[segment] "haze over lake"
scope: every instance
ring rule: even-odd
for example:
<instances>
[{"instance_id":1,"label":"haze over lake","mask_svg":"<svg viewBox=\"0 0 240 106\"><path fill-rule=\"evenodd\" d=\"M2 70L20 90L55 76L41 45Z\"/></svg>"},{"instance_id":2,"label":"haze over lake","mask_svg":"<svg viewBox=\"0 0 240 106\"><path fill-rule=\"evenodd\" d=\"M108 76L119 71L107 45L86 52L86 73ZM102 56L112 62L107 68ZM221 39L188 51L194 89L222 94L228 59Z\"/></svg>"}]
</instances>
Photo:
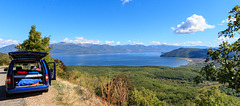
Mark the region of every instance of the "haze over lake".
<instances>
[{"instance_id":1,"label":"haze over lake","mask_svg":"<svg viewBox=\"0 0 240 106\"><path fill-rule=\"evenodd\" d=\"M52 57L57 58L63 61L65 65L69 66L72 65L80 65L97 66L101 65L106 66L118 65L135 66L166 66L175 67L183 65L187 65L189 62L185 60L176 58L174 58L160 57L161 53L152 52L150 53L122 53L104 54L100 54L82 55L52 55Z\"/></svg>"}]
</instances>

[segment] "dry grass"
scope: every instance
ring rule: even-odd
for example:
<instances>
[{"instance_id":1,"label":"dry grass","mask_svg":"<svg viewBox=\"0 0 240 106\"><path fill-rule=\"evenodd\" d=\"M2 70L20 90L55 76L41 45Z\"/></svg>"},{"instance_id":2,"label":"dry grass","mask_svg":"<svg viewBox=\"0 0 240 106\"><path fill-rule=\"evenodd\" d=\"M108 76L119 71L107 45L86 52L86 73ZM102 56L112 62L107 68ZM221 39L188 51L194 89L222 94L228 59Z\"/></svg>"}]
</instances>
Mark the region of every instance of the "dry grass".
<instances>
[{"instance_id":1,"label":"dry grass","mask_svg":"<svg viewBox=\"0 0 240 106\"><path fill-rule=\"evenodd\" d=\"M93 94L87 90L87 89L77 85L61 79L59 77L57 80L57 83L54 85L58 91L58 97L57 95L58 104L61 104L69 106L108 106L111 104L109 104L105 101L99 97L94 94Z\"/></svg>"}]
</instances>

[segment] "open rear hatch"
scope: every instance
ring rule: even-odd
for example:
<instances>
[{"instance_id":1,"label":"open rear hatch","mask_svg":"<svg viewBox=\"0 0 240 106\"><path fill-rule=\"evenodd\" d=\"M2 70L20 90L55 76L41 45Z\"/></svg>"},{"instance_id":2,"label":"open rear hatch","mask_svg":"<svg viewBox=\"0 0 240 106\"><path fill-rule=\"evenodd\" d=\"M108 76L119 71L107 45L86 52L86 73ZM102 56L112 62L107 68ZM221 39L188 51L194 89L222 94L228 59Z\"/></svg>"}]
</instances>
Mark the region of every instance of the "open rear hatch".
<instances>
[{"instance_id":1,"label":"open rear hatch","mask_svg":"<svg viewBox=\"0 0 240 106\"><path fill-rule=\"evenodd\" d=\"M46 79L45 77L47 74L45 72L44 66L40 59L41 59L47 55L48 55L48 53L33 51L18 51L14 52L9 52L9 55L14 59L15 59L13 66L12 76L13 78L13 86L16 88L21 88L38 86L45 85L47 84L45 80Z\"/></svg>"},{"instance_id":2,"label":"open rear hatch","mask_svg":"<svg viewBox=\"0 0 240 106\"><path fill-rule=\"evenodd\" d=\"M19 60L23 60L27 59L32 60L32 59L37 60L41 59L47 55L48 55L48 53L33 51L18 51L16 52L9 52L9 55L14 59Z\"/></svg>"}]
</instances>

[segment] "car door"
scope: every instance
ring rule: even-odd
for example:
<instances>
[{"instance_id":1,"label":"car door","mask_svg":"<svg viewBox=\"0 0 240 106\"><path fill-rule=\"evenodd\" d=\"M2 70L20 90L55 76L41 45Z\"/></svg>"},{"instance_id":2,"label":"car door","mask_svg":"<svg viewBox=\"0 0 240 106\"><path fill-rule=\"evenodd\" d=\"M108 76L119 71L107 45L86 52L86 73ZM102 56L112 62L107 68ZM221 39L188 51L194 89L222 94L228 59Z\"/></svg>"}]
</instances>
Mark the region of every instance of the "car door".
<instances>
[{"instance_id":1,"label":"car door","mask_svg":"<svg viewBox=\"0 0 240 106\"><path fill-rule=\"evenodd\" d=\"M50 62L48 63L44 60L43 60L47 68L47 72L49 79L49 85L51 85L51 80L56 80L56 67L55 62Z\"/></svg>"},{"instance_id":2,"label":"car door","mask_svg":"<svg viewBox=\"0 0 240 106\"><path fill-rule=\"evenodd\" d=\"M51 67L49 67L50 79L52 80L56 80L56 63L54 62L50 62L47 64Z\"/></svg>"}]
</instances>

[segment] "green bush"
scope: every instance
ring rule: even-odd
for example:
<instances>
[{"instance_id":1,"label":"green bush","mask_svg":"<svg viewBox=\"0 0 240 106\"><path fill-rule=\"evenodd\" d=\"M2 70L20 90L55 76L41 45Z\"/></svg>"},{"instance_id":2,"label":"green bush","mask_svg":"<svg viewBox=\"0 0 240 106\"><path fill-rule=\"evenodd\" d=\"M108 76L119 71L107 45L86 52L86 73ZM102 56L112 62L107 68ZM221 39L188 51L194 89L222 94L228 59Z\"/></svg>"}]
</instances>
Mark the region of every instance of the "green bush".
<instances>
[{"instance_id":1,"label":"green bush","mask_svg":"<svg viewBox=\"0 0 240 106\"><path fill-rule=\"evenodd\" d=\"M11 61L11 59L7 54L1 53L0 54L0 66L5 65L9 65Z\"/></svg>"},{"instance_id":2,"label":"green bush","mask_svg":"<svg viewBox=\"0 0 240 106\"><path fill-rule=\"evenodd\" d=\"M210 89L206 89L206 88L200 91L200 94L196 101L196 104L200 106L224 106L222 105L228 106L232 106L230 105L234 106L239 105L239 100L238 98L229 96L224 93L221 93L219 89L217 88L219 87L213 87Z\"/></svg>"},{"instance_id":3,"label":"green bush","mask_svg":"<svg viewBox=\"0 0 240 106\"><path fill-rule=\"evenodd\" d=\"M156 97L156 93L148 89L145 89L143 86L142 88L139 92L137 89L133 89L135 90L131 91L130 96L129 105L140 106L157 106L166 105L166 102L165 101L161 101Z\"/></svg>"}]
</instances>

